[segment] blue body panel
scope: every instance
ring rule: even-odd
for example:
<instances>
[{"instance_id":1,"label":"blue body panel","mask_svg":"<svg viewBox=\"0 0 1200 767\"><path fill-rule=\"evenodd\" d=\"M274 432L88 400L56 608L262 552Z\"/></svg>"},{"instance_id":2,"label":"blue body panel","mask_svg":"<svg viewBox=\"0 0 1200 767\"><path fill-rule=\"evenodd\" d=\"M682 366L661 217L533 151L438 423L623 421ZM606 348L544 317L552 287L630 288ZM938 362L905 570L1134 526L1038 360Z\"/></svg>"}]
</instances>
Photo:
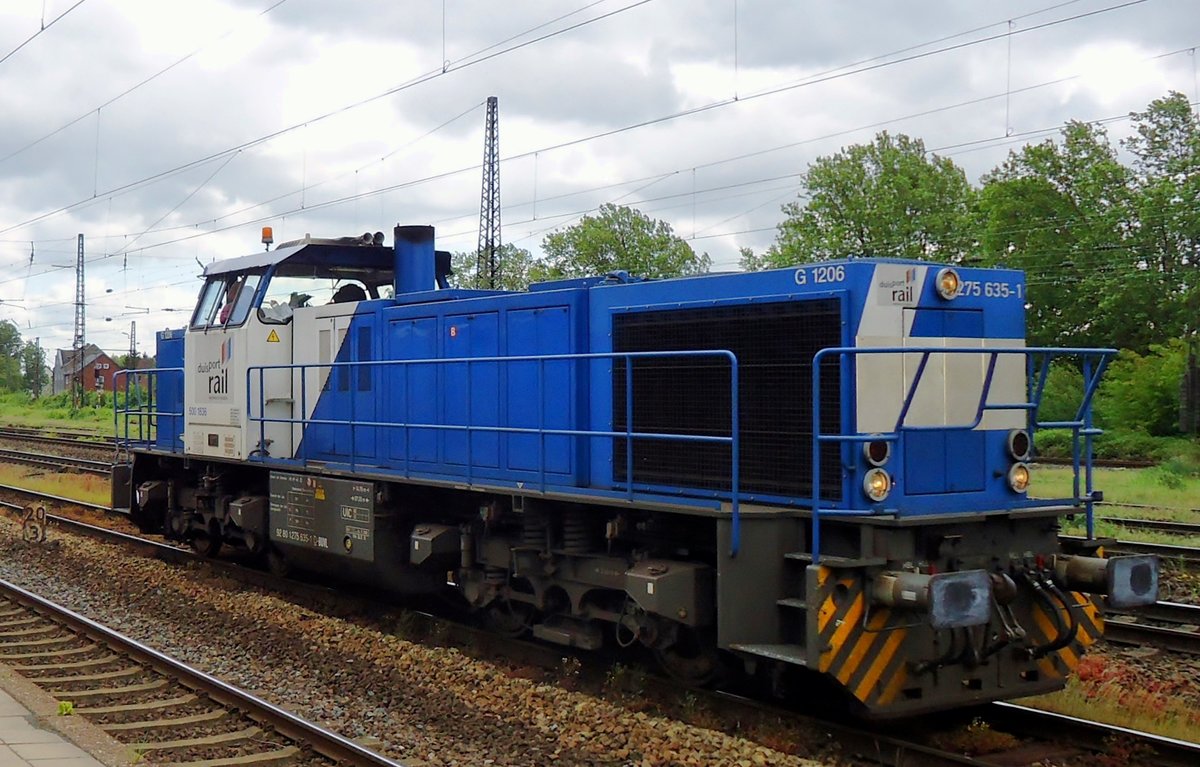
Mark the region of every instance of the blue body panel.
<instances>
[{"instance_id":1,"label":"blue body panel","mask_svg":"<svg viewBox=\"0 0 1200 767\"><path fill-rule=\"evenodd\" d=\"M154 378L155 385L154 400L156 411L163 413L183 413L184 390L182 375L160 374ZM184 331L180 329L159 331L156 335L157 346L156 364L159 369L184 368ZM155 445L158 449L172 451L180 449L182 445L182 436L184 425L182 418L159 416L157 420Z\"/></svg>"},{"instance_id":2,"label":"blue body panel","mask_svg":"<svg viewBox=\"0 0 1200 767\"><path fill-rule=\"evenodd\" d=\"M970 424L934 428L895 424L888 470L895 484L885 503L869 506L860 488L867 466L861 452L856 374L859 337L896 338L895 350L981 338L1016 351L1024 338L1023 274L1010 270L958 269L964 290L950 302L937 295L938 265L898 260L866 259L766 271L652 281L592 278L536 284L527 292L450 290L417 292L358 304L327 381L310 416L297 418L304 435L292 458L253 456L253 461L290 467L313 461L331 467L402 477L573 493L582 498L613 494L631 501L670 499L707 508L726 500L811 507L814 497L802 490L738 490L742 461L725 460L719 469L726 481L706 484L712 462L690 479L659 475L656 481L634 481L635 444L675 439L686 453L689 440L723 444L746 459L758 434L746 428L732 406L758 396L759 418L772 412L761 400L773 397L812 408L812 381L786 380L739 392L742 361L702 337L641 352L615 348L618 318L639 314L738 309L811 305L815 300L832 309L833 332L817 348L847 347L821 364L821 376L836 376L841 384L820 396L837 404L828 422L821 410L820 436L796 434L796 441L834 439L821 453L820 506L825 510L910 516L1045 505L1013 493L1005 482L1007 431ZM632 379L635 354L680 354L683 349L708 351L731 376L713 403L731 412L721 428L710 434L689 433L688 410L669 400L653 406L674 413L675 432L636 434L644 421L623 389ZM182 338L159 336L160 356L182 364ZM766 349L795 347L803 338L769 337L761 340ZM158 448L173 449L177 435L160 428ZM252 429L262 403L247 402Z\"/></svg>"},{"instance_id":3,"label":"blue body panel","mask_svg":"<svg viewBox=\"0 0 1200 767\"><path fill-rule=\"evenodd\" d=\"M296 457L331 462L349 462L353 450L355 463L437 478L469 477L511 483L541 481L568 487L586 485L586 437L496 432L494 428L584 430L586 397L580 362L572 360L484 361L438 361L575 354L586 351L586 290L559 290L522 293L471 293L467 299L426 303L375 301L360 305L336 359L340 364L381 360L431 360L427 363L335 367L312 415L318 421L388 422L399 427L355 426L316 423L308 427ZM479 430L441 429L437 426L467 427Z\"/></svg>"}]
</instances>

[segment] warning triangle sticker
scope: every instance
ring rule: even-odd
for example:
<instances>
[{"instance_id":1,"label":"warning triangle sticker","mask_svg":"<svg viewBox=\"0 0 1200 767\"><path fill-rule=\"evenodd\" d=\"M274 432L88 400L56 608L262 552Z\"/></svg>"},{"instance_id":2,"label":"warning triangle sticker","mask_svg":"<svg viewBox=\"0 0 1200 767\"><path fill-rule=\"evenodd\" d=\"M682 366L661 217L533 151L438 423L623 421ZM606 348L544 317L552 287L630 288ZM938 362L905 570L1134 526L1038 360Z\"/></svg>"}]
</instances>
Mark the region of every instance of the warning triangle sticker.
<instances>
[{"instance_id":1,"label":"warning triangle sticker","mask_svg":"<svg viewBox=\"0 0 1200 767\"><path fill-rule=\"evenodd\" d=\"M280 340L275 330L273 328L268 335L267 342L279 342Z\"/></svg>"}]
</instances>

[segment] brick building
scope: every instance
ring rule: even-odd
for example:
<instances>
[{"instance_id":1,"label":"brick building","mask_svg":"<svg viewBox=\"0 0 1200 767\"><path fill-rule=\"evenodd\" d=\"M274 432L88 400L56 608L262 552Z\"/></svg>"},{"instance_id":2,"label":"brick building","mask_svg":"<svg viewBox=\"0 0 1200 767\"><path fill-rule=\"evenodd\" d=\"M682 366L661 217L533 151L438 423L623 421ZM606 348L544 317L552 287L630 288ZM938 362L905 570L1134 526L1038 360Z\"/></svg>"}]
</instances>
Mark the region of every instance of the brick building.
<instances>
[{"instance_id":1,"label":"brick building","mask_svg":"<svg viewBox=\"0 0 1200 767\"><path fill-rule=\"evenodd\" d=\"M115 373L122 369L110 356L93 344L87 344L83 350L83 361L82 378L83 386L86 391L113 391ZM71 349L61 349L56 351L53 373L53 393L69 392L79 372L79 365L75 350Z\"/></svg>"}]
</instances>

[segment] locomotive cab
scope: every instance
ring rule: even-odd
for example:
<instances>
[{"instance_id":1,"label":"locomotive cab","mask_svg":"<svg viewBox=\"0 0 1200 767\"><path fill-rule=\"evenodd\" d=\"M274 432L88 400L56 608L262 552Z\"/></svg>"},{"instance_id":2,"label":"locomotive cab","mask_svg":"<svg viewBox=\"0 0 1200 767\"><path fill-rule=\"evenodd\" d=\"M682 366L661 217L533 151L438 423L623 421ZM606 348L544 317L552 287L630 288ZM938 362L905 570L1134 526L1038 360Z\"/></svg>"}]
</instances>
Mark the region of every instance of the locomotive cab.
<instances>
[{"instance_id":1,"label":"locomotive cab","mask_svg":"<svg viewBox=\"0 0 1200 767\"><path fill-rule=\"evenodd\" d=\"M317 362L330 363L336 355L333 339L340 343L359 302L391 295L393 282L393 257L375 240L367 236L361 240L301 240L261 254L218 262L205 269L205 280L185 336L184 418L183 443L188 455L241 460L257 454L292 456L294 441L291 420L302 416L292 391L302 385L286 367L296 362L295 327L303 326L303 338L320 340ZM261 403L266 421L254 429L247 429L246 402ZM310 391L321 391L330 369L313 371ZM249 365L280 366L256 376L247 376ZM310 343L301 343L301 358L314 346Z\"/></svg>"}]
</instances>

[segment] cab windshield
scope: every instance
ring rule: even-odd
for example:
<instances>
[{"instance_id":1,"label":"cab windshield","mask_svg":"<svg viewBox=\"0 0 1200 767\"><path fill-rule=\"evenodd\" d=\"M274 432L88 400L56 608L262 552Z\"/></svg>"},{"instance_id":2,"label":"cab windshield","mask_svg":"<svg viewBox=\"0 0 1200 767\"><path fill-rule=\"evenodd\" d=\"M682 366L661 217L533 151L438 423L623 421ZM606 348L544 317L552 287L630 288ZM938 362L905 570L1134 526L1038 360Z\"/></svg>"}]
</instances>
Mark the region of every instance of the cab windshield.
<instances>
[{"instance_id":1,"label":"cab windshield","mask_svg":"<svg viewBox=\"0 0 1200 767\"><path fill-rule=\"evenodd\" d=\"M207 281L202 291L191 322L191 329L237 326L245 322L262 277L260 273L243 273L216 276Z\"/></svg>"}]
</instances>

